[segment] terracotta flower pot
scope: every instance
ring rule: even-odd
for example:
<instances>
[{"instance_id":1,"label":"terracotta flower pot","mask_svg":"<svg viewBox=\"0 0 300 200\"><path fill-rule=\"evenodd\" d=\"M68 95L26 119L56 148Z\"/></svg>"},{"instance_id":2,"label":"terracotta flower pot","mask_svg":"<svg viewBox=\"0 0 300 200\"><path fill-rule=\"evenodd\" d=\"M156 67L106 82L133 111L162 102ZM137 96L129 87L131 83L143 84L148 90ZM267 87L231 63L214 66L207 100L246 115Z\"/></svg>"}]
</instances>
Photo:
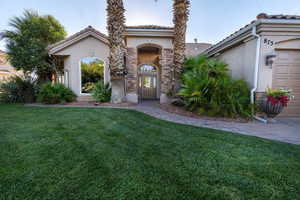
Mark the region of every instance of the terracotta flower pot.
<instances>
[{"instance_id":1,"label":"terracotta flower pot","mask_svg":"<svg viewBox=\"0 0 300 200\"><path fill-rule=\"evenodd\" d=\"M269 102L267 98L265 99L264 99L261 105L261 108L264 113L266 113L267 117L272 118L274 118L282 112L284 107L283 103L280 102L274 103L270 101Z\"/></svg>"}]
</instances>

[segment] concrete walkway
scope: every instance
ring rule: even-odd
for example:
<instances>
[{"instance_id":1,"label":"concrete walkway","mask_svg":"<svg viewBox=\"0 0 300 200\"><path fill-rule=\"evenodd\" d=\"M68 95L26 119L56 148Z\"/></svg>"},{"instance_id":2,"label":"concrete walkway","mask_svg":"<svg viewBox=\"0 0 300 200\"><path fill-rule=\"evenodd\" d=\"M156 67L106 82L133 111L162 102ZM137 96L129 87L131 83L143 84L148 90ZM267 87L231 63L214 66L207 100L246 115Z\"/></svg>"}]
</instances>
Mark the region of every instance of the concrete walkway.
<instances>
[{"instance_id":1,"label":"concrete walkway","mask_svg":"<svg viewBox=\"0 0 300 200\"><path fill-rule=\"evenodd\" d=\"M147 114L160 119L175 122L177 123L210 128L248 135L269 139L280 141L293 144L300 144L300 118L277 118L275 123L270 124L266 124L256 121L246 123L230 122L221 121L209 120L194 118L187 117L167 112L159 108L158 103L153 102L149 101L150 102L144 102L132 108L133 109Z\"/></svg>"},{"instance_id":2,"label":"concrete walkway","mask_svg":"<svg viewBox=\"0 0 300 200\"><path fill-rule=\"evenodd\" d=\"M135 106L129 107L119 107L122 109L130 109L138 111L160 119L177 123L202 127L210 128L227 131L269 139L288 143L295 144L300 144L300 118L280 118L276 119L277 123L268 124L264 124L260 122L256 121L245 123L231 122L211 120L202 119L183 116L167 112L161 109L160 108L158 102L150 101L146 101L142 103ZM75 107L73 106L61 106L64 107Z\"/></svg>"}]
</instances>

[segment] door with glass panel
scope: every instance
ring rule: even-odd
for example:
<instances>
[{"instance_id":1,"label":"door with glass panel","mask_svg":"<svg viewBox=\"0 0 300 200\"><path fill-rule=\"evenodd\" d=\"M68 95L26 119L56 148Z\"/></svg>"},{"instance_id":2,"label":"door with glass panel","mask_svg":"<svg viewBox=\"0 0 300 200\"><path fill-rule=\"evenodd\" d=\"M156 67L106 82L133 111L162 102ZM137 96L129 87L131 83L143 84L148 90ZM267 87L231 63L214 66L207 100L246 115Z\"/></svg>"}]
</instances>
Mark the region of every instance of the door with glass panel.
<instances>
[{"instance_id":1,"label":"door with glass panel","mask_svg":"<svg viewBox=\"0 0 300 200\"><path fill-rule=\"evenodd\" d=\"M139 77L139 89L138 87L139 97L141 99L157 99L157 89L158 91L157 85L158 87L157 81L158 83L157 74L157 69L155 66L149 65L143 65L139 67L139 73L138 71Z\"/></svg>"}]
</instances>

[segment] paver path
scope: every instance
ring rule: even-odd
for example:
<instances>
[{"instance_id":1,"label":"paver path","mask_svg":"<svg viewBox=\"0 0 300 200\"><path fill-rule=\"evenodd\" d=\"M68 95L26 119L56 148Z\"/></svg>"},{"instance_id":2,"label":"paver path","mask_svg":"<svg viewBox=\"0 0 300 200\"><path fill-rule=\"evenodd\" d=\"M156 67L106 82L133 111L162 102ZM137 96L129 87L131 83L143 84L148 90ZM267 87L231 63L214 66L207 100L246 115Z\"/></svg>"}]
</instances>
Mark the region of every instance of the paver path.
<instances>
[{"instance_id":1,"label":"paver path","mask_svg":"<svg viewBox=\"0 0 300 200\"><path fill-rule=\"evenodd\" d=\"M245 123L210 120L195 118L188 117L175 114L167 112L159 108L158 103L153 101L146 101L142 103L135 106L129 107L119 107L122 109L132 109L152 116L160 119L173 122L201 127L204 127L222 130L248 135L280 141L295 144L300 144L300 118L278 118L276 123L266 124L256 121ZM74 107L73 105L68 107Z\"/></svg>"}]
</instances>

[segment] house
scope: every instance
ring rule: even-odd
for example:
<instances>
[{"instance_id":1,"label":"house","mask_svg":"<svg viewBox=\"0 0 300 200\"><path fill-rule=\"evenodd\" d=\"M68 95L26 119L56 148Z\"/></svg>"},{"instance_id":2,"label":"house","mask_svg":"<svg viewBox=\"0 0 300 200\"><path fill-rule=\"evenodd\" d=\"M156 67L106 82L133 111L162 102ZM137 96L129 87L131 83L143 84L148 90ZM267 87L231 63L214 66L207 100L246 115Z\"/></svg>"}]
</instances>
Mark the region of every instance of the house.
<instances>
[{"instance_id":1,"label":"house","mask_svg":"<svg viewBox=\"0 0 300 200\"><path fill-rule=\"evenodd\" d=\"M190 57L197 56L203 53L204 51L212 46L212 44L206 43L198 43L197 39L195 39L194 43L186 43L186 49L185 53L186 57Z\"/></svg>"},{"instance_id":2,"label":"house","mask_svg":"<svg viewBox=\"0 0 300 200\"><path fill-rule=\"evenodd\" d=\"M247 25L223 40L209 48L204 52L210 56L225 62L229 65L230 71L233 77L245 79L249 83L252 88L253 94L253 99L258 103L264 96L267 88L284 88L292 89L295 99L290 102L288 106L284 111L281 116L300 117L300 16L282 15L268 15L263 13L258 15L256 20Z\"/></svg>"},{"instance_id":3,"label":"house","mask_svg":"<svg viewBox=\"0 0 300 200\"><path fill-rule=\"evenodd\" d=\"M7 58L7 54L4 51L0 50L0 81L8 78L17 73L15 69L12 67Z\"/></svg>"},{"instance_id":4,"label":"house","mask_svg":"<svg viewBox=\"0 0 300 200\"><path fill-rule=\"evenodd\" d=\"M133 103L137 103L144 99L157 99L164 103L170 90L171 74L173 62L173 49L174 29L169 27L150 25L144 26L127 26L125 32L125 42L126 54L125 59L127 74L125 77L125 101ZM88 59L99 62L99 67L103 66L103 82L110 82L109 58L110 50L108 42L108 37L90 26L83 30L49 47L49 54L62 61L63 69L64 84L76 93L79 101L87 101L92 100L87 89L89 84L83 74L82 63ZM196 43L194 44L187 44L187 56L193 56L201 53L211 45L208 44Z\"/></svg>"}]
</instances>

